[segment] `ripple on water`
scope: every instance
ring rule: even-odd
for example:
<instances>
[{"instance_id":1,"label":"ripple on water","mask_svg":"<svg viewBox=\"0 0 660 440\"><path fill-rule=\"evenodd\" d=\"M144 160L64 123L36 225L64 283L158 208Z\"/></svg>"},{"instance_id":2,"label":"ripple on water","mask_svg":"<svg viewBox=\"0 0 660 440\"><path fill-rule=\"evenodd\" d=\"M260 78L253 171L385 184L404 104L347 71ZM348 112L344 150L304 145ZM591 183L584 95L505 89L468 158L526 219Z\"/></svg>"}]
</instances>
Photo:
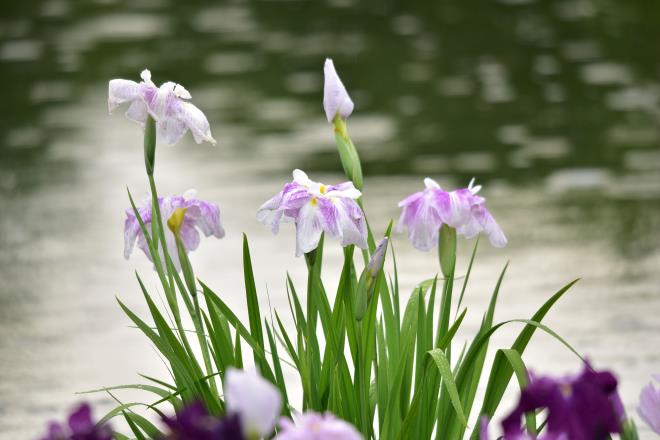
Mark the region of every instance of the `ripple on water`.
<instances>
[{"instance_id":1,"label":"ripple on water","mask_svg":"<svg viewBox=\"0 0 660 440\"><path fill-rule=\"evenodd\" d=\"M57 37L56 42L58 53L58 60L64 69L70 71L75 71L79 69L80 57L83 52L103 42L119 42L132 43L169 34L171 30L170 20L164 16L155 14L139 13L106 13L76 23L68 27Z\"/></svg>"},{"instance_id":2,"label":"ripple on water","mask_svg":"<svg viewBox=\"0 0 660 440\"><path fill-rule=\"evenodd\" d=\"M586 40L579 40L566 42L562 47L561 51L563 56L570 61L580 62L598 59L601 55L601 49L598 41L585 39Z\"/></svg>"},{"instance_id":3,"label":"ripple on water","mask_svg":"<svg viewBox=\"0 0 660 440\"><path fill-rule=\"evenodd\" d=\"M482 59L478 66L477 71L482 87L481 88L482 97L486 102L497 103L509 102L515 99L515 93L509 81L507 69L504 65L492 59Z\"/></svg>"},{"instance_id":4,"label":"ripple on water","mask_svg":"<svg viewBox=\"0 0 660 440\"><path fill-rule=\"evenodd\" d=\"M649 85L637 85L613 91L607 94L605 102L607 107L613 110L627 111L638 110L647 110L658 111L658 106L660 94L660 88L655 84Z\"/></svg>"},{"instance_id":5,"label":"ripple on water","mask_svg":"<svg viewBox=\"0 0 660 440\"><path fill-rule=\"evenodd\" d=\"M570 168L555 171L545 179L545 185L548 191L555 193L564 193L574 191L580 191L600 189L607 187L611 183L612 179L611 173L607 170L598 168Z\"/></svg>"},{"instance_id":6,"label":"ripple on water","mask_svg":"<svg viewBox=\"0 0 660 440\"><path fill-rule=\"evenodd\" d=\"M458 97L471 95L474 89L474 83L466 76L451 76L449 77L440 78L436 83L436 89L439 94L450 97Z\"/></svg>"},{"instance_id":7,"label":"ripple on water","mask_svg":"<svg viewBox=\"0 0 660 440\"><path fill-rule=\"evenodd\" d=\"M611 85L620 84L625 85L630 84L633 80L633 74L629 66L621 63L606 61L589 63L581 67L580 71L580 75L583 81L589 84L598 85Z\"/></svg>"},{"instance_id":8,"label":"ripple on water","mask_svg":"<svg viewBox=\"0 0 660 440\"><path fill-rule=\"evenodd\" d=\"M263 65L262 61L254 52L220 52L209 54L204 61L204 68L208 73L218 75L227 75L259 70Z\"/></svg>"},{"instance_id":9,"label":"ripple on water","mask_svg":"<svg viewBox=\"0 0 660 440\"><path fill-rule=\"evenodd\" d=\"M630 125L623 123L618 123L609 128L605 134L605 139L609 144L622 147L627 147L631 146L636 147L642 146L657 147L659 140L659 135L657 127L653 124L649 124L640 126Z\"/></svg>"},{"instance_id":10,"label":"ripple on water","mask_svg":"<svg viewBox=\"0 0 660 440\"><path fill-rule=\"evenodd\" d=\"M43 44L41 41L26 39L20 40L13 40L5 42L0 48L0 61L11 62L20 62L35 61L41 57L43 50Z\"/></svg>"},{"instance_id":11,"label":"ripple on water","mask_svg":"<svg viewBox=\"0 0 660 440\"><path fill-rule=\"evenodd\" d=\"M191 24L194 29L199 32L228 34L233 33L252 33L256 34L258 31L258 26L255 20L251 9L241 6L215 6L213 7L201 9L192 20Z\"/></svg>"}]
</instances>

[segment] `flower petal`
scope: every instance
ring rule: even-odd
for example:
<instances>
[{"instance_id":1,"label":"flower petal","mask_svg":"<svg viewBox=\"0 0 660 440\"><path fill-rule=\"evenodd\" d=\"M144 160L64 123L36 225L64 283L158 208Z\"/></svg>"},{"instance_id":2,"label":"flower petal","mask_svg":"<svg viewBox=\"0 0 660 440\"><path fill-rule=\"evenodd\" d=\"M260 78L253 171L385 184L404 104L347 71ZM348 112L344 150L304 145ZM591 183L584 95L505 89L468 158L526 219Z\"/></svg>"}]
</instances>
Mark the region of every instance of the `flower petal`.
<instances>
[{"instance_id":1,"label":"flower petal","mask_svg":"<svg viewBox=\"0 0 660 440\"><path fill-rule=\"evenodd\" d=\"M199 144L206 142L216 145L216 141L212 136L209 123L206 117L202 111L194 105L188 102L179 102L178 119L190 129L196 143Z\"/></svg>"},{"instance_id":2,"label":"flower petal","mask_svg":"<svg viewBox=\"0 0 660 440\"><path fill-rule=\"evenodd\" d=\"M255 373L229 368L225 376L225 397L228 414L239 414L244 434L249 438L254 437L267 437L271 433L280 414L282 399L278 390L275 386Z\"/></svg>"},{"instance_id":3,"label":"flower petal","mask_svg":"<svg viewBox=\"0 0 660 440\"><path fill-rule=\"evenodd\" d=\"M188 129L184 122L173 118L162 118L156 123L157 131L157 139L168 145L174 145L184 136Z\"/></svg>"},{"instance_id":4,"label":"flower petal","mask_svg":"<svg viewBox=\"0 0 660 440\"><path fill-rule=\"evenodd\" d=\"M322 232L321 220L319 217L319 209L310 202L304 205L300 210L297 218L296 219L296 256L300 256L317 248Z\"/></svg>"},{"instance_id":5,"label":"flower petal","mask_svg":"<svg viewBox=\"0 0 660 440\"><path fill-rule=\"evenodd\" d=\"M328 122L331 122L338 113L341 118L345 119L349 117L354 109L354 105L338 75L331 59L326 59L324 67L324 95L323 104Z\"/></svg>"},{"instance_id":6,"label":"flower petal","mask_svg":"<svg viewBox=\"0 0 660 440\"><path fill-rule=\"evenodd\" d=\"M141 99L141 94L140 85L134 81L121 79L114 79L109 81L108 90L108 104L109 112L111 112L117 107L123 103L133 101L137 99Z\"/></svg>"}]
</instances>

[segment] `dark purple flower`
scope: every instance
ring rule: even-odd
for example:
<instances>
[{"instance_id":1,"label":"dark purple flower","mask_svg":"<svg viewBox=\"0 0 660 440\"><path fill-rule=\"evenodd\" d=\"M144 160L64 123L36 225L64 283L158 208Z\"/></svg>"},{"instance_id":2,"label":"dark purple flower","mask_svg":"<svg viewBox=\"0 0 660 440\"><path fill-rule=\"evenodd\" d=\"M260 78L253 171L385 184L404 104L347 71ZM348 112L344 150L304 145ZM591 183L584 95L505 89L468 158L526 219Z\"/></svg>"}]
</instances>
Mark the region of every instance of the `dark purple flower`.
<instances>
[{"instance_id":1,"label":"dark purple flower","mask_svg":"<svg viewBox=\"0 0 660 440\"><path fill-rule=\"evenodd\" d=\"M188 405L178 412L175 416L171 417L164 416L163 421L169 429L169 433L163 438L171 440L244 440L242 432L239 416L237 415L228 416L222 419L209 415L204 405L200 402L195 402Z\"/></svg>"},{"instance_id":2,"label":"dark purple flower","mask_svg":"<svg viewBox=\"0 0 660 440\"><path fill-rule=\"evenodd\" d=\"M518 438L522 434L521 417L527 412L539 409L548 409L548 417L546 438L560 438L565 437L572 440L597 440L609 438L609 433L619 433L624 416L617 390L617 379L608 371L594 371L587 362L579 376L560 379L548 377L532 377L528 386L522 391L519 403L512 413L502 423L505 438L510 439Z\"/></svg>"},{"instance_id":3,"label":"dark purple flower","mask_svg":"<svg viewBox=\"0 0 660 440\"><path fill-rule=\"evenodd\" d=\"M81 404L70 414L66 425L55 422L49 422L47 433L40 440L112 440L112 431L109 425L105 424L99 426L93 421L91 407L87 404Z\"/></svg>"}]
</instances>

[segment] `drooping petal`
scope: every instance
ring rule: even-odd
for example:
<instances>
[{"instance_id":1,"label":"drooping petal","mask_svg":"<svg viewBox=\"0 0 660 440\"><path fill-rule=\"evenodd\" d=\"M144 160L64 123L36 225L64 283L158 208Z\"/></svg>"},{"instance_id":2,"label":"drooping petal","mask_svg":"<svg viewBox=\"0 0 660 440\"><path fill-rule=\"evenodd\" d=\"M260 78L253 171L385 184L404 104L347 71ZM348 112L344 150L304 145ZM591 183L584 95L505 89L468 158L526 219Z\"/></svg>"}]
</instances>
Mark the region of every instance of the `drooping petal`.
<instances>
[{"instance_id":1,"label":"drooping petal","mask_svg":"<svg viewBox=\"0 0 660 440\"><path fill-rule=\"evenodd\" d=\"M660 435L660 389L656 389L652 383L650 383L642 389L640 395L639 404L637 408L637 411L640 417L654 432Z\"/></svg>"},{"instance_id":2,"label":"drooping petal","mask_svg":"<svg viewBox=\"0 0 660 440\"><path fill-rule=\"evenodd\" d=\"M324 108L328 122L331 122L337 114L344 119L348 118L354 109L354 105L336 71L332 59L326 59L324 66L324 97L323 102Z\"/></svg>"},{"instance_id":3,"label":"drooping petal","mask_svg":"<svg viewBox=\"0 0 660 440\"><path fill-rule=\"evenodd\" d=\"M130 105L125 115L128 119L134 121L144 127L148 117L148 113L147 106L143 101L139 100L134 100Z\"/></svg>"},{"instance_id":4,"label":"drooping petal","mask_svg":"<svg viewBox=\"0 0 660 440\"><path fill-rule=\"evenodd\" d=\"M184 136L188 129L185 123L177 119L171 118L162 118L156 123L157 133L157 139L168 145L174 145Z\"/></svg>"},{"instance_id":5,"label":"drooping petal","mask_svg":"<svg viewBox=\"0 0 660 440\"><path fill-rule=\"evenodd\" d=\"M220 209L218 205L197 199L193 199L186 202L189 207L193 206L199 208L199 214L196 220L196 225L206 237L213 235L218 238L224 238L225 232L221 224Z\"/></svg>"},{"instance_id":6,"label":"drooping petal","mask_svg":"<svg viewBox=\"0 0 660 440\"><path fill-rule=\"evenodd\" d=\"M320 211L317 206L311 202L306 204L300 209L296 222L296 256L300 256L313 250L318 246L323 230L320 215Z\"/></svg>"},{"instance_id":7,"label":"drooping petal","mask_svg":"<svg viewBox=\"0 0 660 440\"><path fill-rule=\"evenodd\" d=\"M124 103L134 101L141 98L140 85L134 81L121 79L114 79L109 81L108 88L108 104L109 112L112 112L115 108Z\"/></svg>"},{"instance_id":8,"label":"drooping petal","mask_svg":"<svg viewBox=\"0 0 660 440\"><path fill-rule=\"evenodd\" d=\"M399 204L403 209L401 217L399 221L399 230L404 226L408 229L409 238L415 248L424 251L428 251L437 245L439 228L442 226L442 219L432 193L428 190L426 191L414 194L405 199Z\"/></svg>"},{"instance_id":9,"label":"drooping petal","mask_svg":"<svg viewBox=\"0 0 660 440\"><path fill-rule=\"evenodd\" d=\"M477 216L486 235L493 246L499 248L506 246L507 242L507 238L488 210L482 205Z\"/></svg>"},{"instance_id":10,"label":"drooping petal","mask_svg":"<svg viewBox=\"0 0 660 440\"><path fill-rule=\"evenodd\" d=\"M245 437L266 437L272 432L281 410L282 399L278 390L275 386L255 373L229 368L225 376L225 397L228 413L239 415Z\"/></svg>"},{"instance_id":11,"label":"drooping petal","mask_svg":"<svg viewBox=\"0 0 660 440\"><path fill-rule=\"evenodd\" d=\"M355 201L349 198L343 198L335 202L339 216L338 217L341 233L341 242L342 246L355 245L363 249L367 249L367 232L366 223L362 211Z\"/></svg>"},{"instance_id":12,"label":"drooping petal","mask_svg":"<svg viewBox=\"0 0 660 440\"><path fill-rule=\"evenodd\" d=\"M216 142L212 135L209 123L203 112L193 104L186 102L180 102L177 117L180 122L190 129L196 143L200 144L203 142L208 142L215 146Z\"/></svg>"}]
</instances>

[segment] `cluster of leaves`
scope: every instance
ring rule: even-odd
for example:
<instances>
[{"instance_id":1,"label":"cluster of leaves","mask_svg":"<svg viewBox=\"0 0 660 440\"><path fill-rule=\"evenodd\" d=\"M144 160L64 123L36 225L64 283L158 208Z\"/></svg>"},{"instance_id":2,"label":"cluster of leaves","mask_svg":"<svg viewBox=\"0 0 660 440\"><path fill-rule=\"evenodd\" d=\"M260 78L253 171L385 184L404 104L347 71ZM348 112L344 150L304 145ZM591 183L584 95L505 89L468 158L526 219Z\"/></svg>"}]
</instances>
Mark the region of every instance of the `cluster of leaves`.
<instances>
[{"instance_id":1,"label":"cluster of leaves","mask_svg":"<svg viewBox=\"0 0 660 440\"><path fill-rule=\"evenodd\" d=\"M393 439L459 439L465 437L469 417L473 414L479 382L487 377L487 384L479 414L492 417L498 407L513 375L521 388L526 386L528 376L522 356L536 329L546 332L574 351L568 344L542 322L547 313L575 282L571 282L552 295L531 318L495 323L495 311L506 266L497 280L477 334L464 344L458 344L455 337L467 313L462 307L477 249L476 242L464 277L460 283L454 276L455 246L442 279L436 278L422 282L413 290L403 308L396 259L391 246L393 273L378 272L374 287L361 282L356 260L366 263L375 249L373 235L369 232L369 247L359 259L353 246L344 247L344 262L334 295L329 294L322 277L323 261L323 239L315 251L306 255L308 274L303 298L289 276L285 280L293 326L287 328L278 310L267 320L260 306L247 236L243 243L243 266L248 323L244 324L221 297L205 284L197 280L185 252L179 252L182 269L179 273L168 254L164 227L168 219L161 218L153 173L148 173L151 188L153 217L150 228L140 221L166 301L166 311L160 308L138 274L137 279L151 316L149 323L119 302L126 315L149 339L166 362L171 376L168 380L144 376L150 383L99 389L111 394L118 389L139 389L157 395L152 403L120 403L100 423L118 415L124 415L136 439L161 437L157 426L134 410L141 405L160 413L162 406L168 404L179 410L187 402L201 400L212 414L224 414L225 406L221 392L224 373L229 367L244 368L244 356L250 356L260 374L279 388L284 400L284 415L290 416L294 408L301 410L329 411L354 424L366 438ZM510 348L498 349L493 362L485 372L490 336L511 322L525 324ZM290 402L283 369L290 367L298 372L303 392L303 402ZM527 428L532 434L540 430L536 414L527 414ZM145 134L145 148L155 142L154 128L148 124ZM356 314L357 298L366 298L366 311ZM183 325L185 314L193 322L194 330L187 331ZM478 429L473 429L470 438L478 438ZM129 438L117 432L116 439ZM131 197L136 218L140 217ZM390 235L391 222L384 233Z\"/></svg>"}]
</instances>

